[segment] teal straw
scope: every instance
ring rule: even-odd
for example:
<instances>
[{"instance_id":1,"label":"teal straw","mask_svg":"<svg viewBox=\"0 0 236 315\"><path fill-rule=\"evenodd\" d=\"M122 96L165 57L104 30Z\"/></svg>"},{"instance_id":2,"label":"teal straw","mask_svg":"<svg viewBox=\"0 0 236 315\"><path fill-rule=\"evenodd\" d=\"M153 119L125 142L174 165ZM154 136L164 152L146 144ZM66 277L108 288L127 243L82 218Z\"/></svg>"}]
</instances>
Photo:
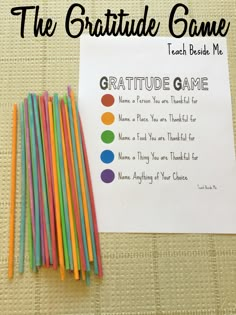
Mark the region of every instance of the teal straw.
<instances>
[{"instance_id":1,"label":"teal straw","mask_svg":"<svg viewBox=\"0 0 236 315\"><path fill-rule=\"evenodd\" d=\"M66 96L65 99L65 104L67 104L69 115L70 126L72 143L73 153L74 158L75 170L77 186L78 200L79 200L80 216L82 230L82 234L84 246L85 255L86 267L86 271L90 271L90 267L88 253L87 241L86 234L84 216L82 199L82 195L80 183L80 179L78 165L78 160L76 147L75 138L75 133L73 121L72 107L70 98L68 96L68 103L66 100Z\"/></svg>"},{"instance_id":2,"label":"teal straw","mask_svg":"<svg viewBox=\"0 0 236 315\"><path fill-rule=\"evenodd\" d=\"M56 156L57 160L57 170L58 176L59 194L60 208L62 228L63 241L65 257L65 264L66 270L71 269L71 264L73 267L72 258L72 250L71 245L70 230L68 210L66 193L65 178L63 159L62 147L61 136L60 121L59 104L58 95L54 93L53 102L54 126L55 130L54 135L55 133ZM70 246L70 251L69 249Z\"/></svg>"},{"instance_id":3,"label":"teal straw","mask_svg":"<svg viewBox=\"0 0 236 315\"><path fill-rule=\"evenodd\" d=\"M36 272L35 260L33 244L33 240L32 225L31 217L30 206L30 197L29 193L28 180L27 183L27 216L28 234L29 252L29 257L30 267L32 271Z\"/></svg>"},{"instance_id":4,"label":"teal straw","mask_svg":"<svg viewBox=\"0 0 236 315\"><path fill-rule=\"evenodd\" d=\"M19 272L22 273L24 272L24 267L25 245L25 232L26 210L26 157L25 136L25 132L24 111L24 103L23 101L20 107L20 114L21 136L21 173L22 171L21 178L21 214L20 235L20 255L19 268Z\"/></svg>"},{"instance_id":5,"label":"teal straw","mask_svg":"<svg viewBox=\"0 0 236 315\"><path fill-rule=\"evenodd\" d=\"M44 160L43 149L41 131L39 116L39 112L38 107L36 94L33 94L33 98L34 114L36 126L36 131L38 143L39 158L40 166L40 170L42 183L42 187L43 199L45 216L46 226L47 239L49 252L50 263L52 264L52 248L51 241L50 226L49 211L48 204L47 189L46 180L45 169Z\"/></svg>"},{"instance_id":6,"label":"teal straw","mask_svg":"<svg viewBox=\"0 0 236 315\"><path fill-rule=\"evenodd\" d=\"M89 218L90 226L90 230L92 243L92 247L94 259L94 273L97 274L98 274L98 267L97 254L95 241L94 230L92 214L90 199L88 184L87 179L87 175L85 166L83 150L82 143L82 139L80 131L81 129L80 123L78 115L78 110L77 112L77 119L79 134L81 156L82 158L82 166L85 182L86 197L88 209Z\"/></svg>"},{"instance_id":7,"label":"teal straw","mask_svg":"<svg viewBox=\"0 0 236 315\"><path fill-rule=\"evenodd\" d=\"M34 116L31 93L28 96L28 107L29 117L30 135L32 163L33 179L34 193L35 215L35 234L36 241L35 256L35 265L40 267L41 263L41 259L40 228L40 220L39 205L38 184L37 162L36 151L35 129L34 122Z\"/></svg>"}]
</instances>

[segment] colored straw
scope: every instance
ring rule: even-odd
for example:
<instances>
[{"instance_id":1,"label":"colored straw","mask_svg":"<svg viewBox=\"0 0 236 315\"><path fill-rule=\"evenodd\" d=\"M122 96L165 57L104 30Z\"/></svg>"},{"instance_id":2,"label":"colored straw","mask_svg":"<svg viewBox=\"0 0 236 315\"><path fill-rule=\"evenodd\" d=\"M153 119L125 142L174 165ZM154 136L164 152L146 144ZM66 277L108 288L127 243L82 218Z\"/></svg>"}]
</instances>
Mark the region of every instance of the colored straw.
<instances>
[{"instance_id":1,"label":"colored straw","mask_svg":"<svg viewBox=\"0 0 236 315\"><path fill-rule=\"evenodd\" d=\"M87 202L86 195L84 178L82 166L81 154L79 142L79 134L77 120L77 112L75 102L74 94L72 90L69 90L70 94L72 107L73 116L73 120L75 132L76 147L78 159L79 170L80 176L80 180L82 195L83 206L84 210L85 222L87 239L88 247L89 261L93 261L92 243L91 239L90 230L90 226L88 212Z\"/></svg>"},{"instance_id":2,"label":"colored straw","mask_svg":"<svg viewBox=\"0 0 236 315\"><path fill-rule=\"evenodd\" d=\"M38 177L39 181L38 185L39 189L39 200L40 220L40 226L41 246L41 257L42 261L41 265L44 266L46 265L46 262L48 259L47 244L46 246L47 240L47 238L45 226L44 209L43 195L42 188L42 182L40 166L39 147L38 142L37 135L36 138L36 145L37 161ZM38 104L39 99L38 95L37 97L36 95L37 102Z\"/></svg>"},{"instance_id":3,"label":"colored straw","mask_svg":"<svg viewBox=\"0 0 236 315\"><path fill-rule=\"evenodd\" d=\"M60 117L60 123L62 139L62 143L63 157L65 172L66 188L68 200L68 207L69 213L70 227L72 246L73 262L73 266L72 270L74 270L74 275L75 279L79 279L78 264L76 248L76 234L74 222L73 211L72 204L70 187L68 169L66 154L65 143L63 128L61 114Z\"/></svg>"},{"instance_id":4,"label":"colored straw","mask_svg":"<svg viewBox=\"0 0 236 315\"><path fill-rule=\"evenodd\" d=\"M66 110L67 108L63 103L61 108L62 112L62 120L65 138L65 143L68 162L70 181L71 182L72 198L74 210L76 225L78 237L79 249L80 256L81 262L81 270L84 271L86 270L86 266L84 252L84 245L82 235L81 224L79 212L79 207L77 193L76 187L75 176L73 170L74 163L73 162L73 157L69 143L69 125L68 120L66 117Z\"/></svg>"},{"instance_id":5,"label":"colored straw","mask_svg":"<svg viewBox=\"0 0 236 315\"><path fill-rule=\"evenodd\" d=\"M36 137L35 132L34 115L34 111L32 103L32 98L30 93L28 96L28 100L29 122L30 130L31 152L32 171L33 177L34 197L35 219L35 235L36 239L35 250L36 261L35 262L36 266L40 266L41 264L41 258L40 237L40 220L39 203L38 182L37 158L36 151Z\"/></svg>"},{"instance_id":6,"label":"colored straw","mask_svg":"<svg viewBox=\"0 0 236 315\"><path fill-rule=\"evenodd\" d=\"M76 148L75 133L74 129L72 112L70 98L68 98L68 102L67 107L69 118L70 133L72 145L72 149L73 155L72 155L74 163L75 175L77 191L79 204L79 210L82 229L82 233L85 251L86 270L89 271L90 269L89 262L88 247L86 231L84 214L83 209L82 194L80 182L80 175L78 165L78 160Z\"/></svg>"},{"instance_id":7,"label":"colored straw","mask_svg":"<svg viewBox=\"0 0 236 315\"><path fill-rule=\"evenodd\" d=\"M46 256L45 249L45 233L43 223L43 213L44 209L42 193L42 184L40 171L39 158L38 153L38 149L36 149L37 151L37 165L38 175L39 183L38 181L39 197L39 204L40 222L40 239L41 253L42 265L44 265L46 261L45 254Z\"/></svg>"},{"instance_id":8,"label":"colored straw","mask_svg":"<svg viewBox=\"0 0 236 315\"><path fill-rule=\"evenodd\" d=\"M34 201L33 182L32 167L31 156L31 152L30 133L29 126L28 107L28 100L26 99L24 100L25 118L25 126L26 142L26 146L27 166L27 178L28 188L29 192L30 204L29 208L31 212L31 217L30 221L32 225L32 233L34 249L36 245L35 220L35 216Z\"/></svg>"},{"instance_id":9,"label":"colored straw","mask_svg":"<svg viewBox=\"0 0 236 315\"><path fill-rule=\"evenodd\" d=\"M42 118L40 104L40 100L42 96L37 96L38 110L39 114L39 118L41 130L40 129L41 133L42 146L43 154L42 153L44 165L44 169L46 184L47 199L48 205L49 217L50 233L50 237L51 235L51 228L50 215L50 211L48 197L47 177L46 167L45 156L45 143L42 130ZM53 264L53 258L52 256L50 261L49 252L47 237L46 221L45 217L45 213L46 212L42 211L42 215L44 236L45 257L45 267L48 268Z\"/></svg>"},{"instance_id":10,"label":"colored straw","mask_svg":"<svg viewBox=\"0 0 236 315\"><path fill-rule=\"evenodd\" d=\"M35 261L33 251L33 241L32 224L31 220L30 205L30 197L28 183L27 181L27 194L26 192L27 200L26 205L27 213L27 217L28 235L29 253L29 257L30 267L32 271L36 271L35 265Z\"/></svg>"},{"instance_id":11,"label":"colored straw","mask_svg":"<svg viewBox=\"0 0 236 315\"><path fill-rule=\"evenodd\" d=\"M53 118L53 114L52 103L49 101L48 107L49 111L50 132L52 161L53 175L54 188L55 196L55 209L56 219L57 233L58 249L59 259L61 278L63 280L65 276L64 255L63 249L62 232L61 228L60 207L59 197L58 184L57 172L56 163L56 155L55 140L54 131Z\"/></svg>"},{"instance_id":12,"label":"colored straw","mask_svg":"<svg viewBox=\"0 0 236 315\"><path fill-rule=\"evenodd\" d=\"M51 147L50 130L49 116L48 109L48 101L49 97L48 96L48 92L45 92L44 95L44 108L46 123L46 129L45 129L47 134L48 144L48 148L52 148ZM49 149L48 153L49 159L50 170L48 174L49 177L50 175L52 179L53 174L52 169L52 159L51 150ZM54 199L54 190L53 181L51 181L51 185L53 198L53 209L55 214L55 211L54 206L55 208Z\"/></svg>"},{"instance_id":13,"label":"colored straw","mask_svg":"<svg viewBox=\"0 0 236 315\"><path fill-rule=\"evenodd\" d=\"M62 191L63 202L64 210L65 222L67 238L68 251L70 267L71 271L73 268L72 247L71 242L70 228L70 224L68 206L68 199L66 187L65 172L63 157L62 138L63 138L60 121L61 120L60 107L59 102L57 107L55 107L56 115L57 129L59 149L59 161L61 177ZM58 103L58 95L54 95L56 96L56 100Z\"/></svg>"},{"instance_id":14,"label":"colored straw","mask_svg":"<svg viewBox=\"0 0 236 315\"><path fill-rule=\"evenodd\" d=\"M72 193L72 189L71 188L71 193L73 206L73 210L77 208L76 199L78 203L78 197L76 193L77 192L76 187L76 180L75 169L73 156L72 149L71 133L70 128L67 106L65 106L65 121L67 125L68 132L67 139L68 142L65 142L65 146L68 144L66 151L67 156L67 160L68 162L71 158L72 165L68 163L68 170L70 177L69 177L71 185L75 185L75 186L73 186L75 193L75 197ZM76 238L76 249L78 261L78 270L81 270L80 258L79 249L79 241L77 235ZM74 226L77 233L77 218L78 212L76 211L73 212ZM63 114L62 109L63 104L62 102L61 111L61 118ZM85 250L85 246L87 246L85 242L84 246L84 250ZM65 131L63 131L64 133L64 137L65 135ZM63 124L63 119L62 121L62 126ZM69 151L67 151L68 148ZM86 237L85 240L86 242ZM84 269L85 271L85 266Z\"/></svg>"},{"instance_id":15,"label":"colored straw","mask_svg":"<svg viewBox=\"0 0 236 315\"><path fill-rule=\"evenodd\" d=\"M49 98L47 91L41 97L34 94L28 94L28 98L20 104L21 148L21 166L22 171L21 186L21 198L20 247L19 272L24 273L25 243L25 225L27 220L30 270L38 271L40 266L49 268L51 264L55 270L60 267L61 280L65 279L65 269L73 273L76 280L80 279L85 280L88 286L90 282L90 261L94 266L94 273L102 277L101 257L92 185L84 136L78 110L76 106L74 92L68 87L68 95L59 101L58 93ZM14 199L11 200L9 255L9 264L8 275L11 279L13 275L14 251ZM16 150L13 149L12 165L12 199L15 193L14 182L16 178ZM14 119L13 128L14 135L13 146L16 146L16 131L17 109L15 104L13 114Z\"/></svg>"},{"instance_id":16,"label":"colored straw","mask_svg":"<svg viewBox=\"0 0 236 315\"><path fill-rule=\"evenodd\" d=\"M24 272L24 267L25 245L25 231L26 209L26 158L25 137L25 129L24 108L24 104L23 101L20 107L20 113L21 135L21 214L20 235L20 251L19 268L19 272L22 273Z\"/></svg>"},{"instance_id":17,"label":"colored straw","mask_svg":"<svg viewBox=\"0 0 236 315\"><path fill-rule=\"evenodd\" d=\"M89 190L85 164L83 149L82 143L81 128L79 118L79 114L77 110L77 118L79 133L80 152L81 152L82 165L83 173L85 184L86 197L88 208L89 219L91 230L91 236L93 253L94 261L94 273L97 274L98 274L98 264L97 257L96 246L95 237L93 220L91 206Z\"/></svg>"},{"instance_id":18,"label":"colored straw","mask_svg":"<svg viewBox=\"0 0 236 315\"><path fill-rule=\"evenodd\" d=\"M66 269L69 270L70 268L69 256L68 245L68 232L66 218L66 208L64 202L66 198L64 195L64 191L66 194L66 191L64 185L64 177L63 179L64 171L63 161L62 158L61 146L60 125L59 127L60 121L58 117L58 106L59 108L58 100L58 96L55 94L53 98L53 104L54 126L55 141L56 149L57 169L58 183L59 193L60 211L61 217L62 231L63 243L64 247L65 265Z\"/></svg>"},{"instance_id":19,"label":"colored straw","mask_svg":"<svg viewBox=\"0 0 236 315\"><path fill-rule=\"evenodd\" d=\"M49 101L48 92L45 92L44 95L44 108L46 123L46 128L48 143L48 148L49 164L49 168L48 177L51 177L51 181L52 201L52 219L54 223L56 230L55 207L55 195L53 181L53 174L52 157L51 144L50 129L49 114L48 103L49 105L48 99ZM53 261L53 268L56 269L58 265L58 262L57 251L55 247L55 261ZM56 241L55 244L56 246Z\"/></svg>"},{"instance_id":20,"label":"colored straw","mask_svg":"<svg viewBox=\"0 0 236 315\"><path fill-rule=\"evenodd\" d=\"M88 158L86 145L85 140L82 123L81 120L80 116L78 113L79 118L81 135L82 142L84 154L86 171L87 173L87 178L89 191L91 204L91 208L92 212L94 229L95 235L96 248L97 252L98 268L98 273L99 277L102 277L103 275L100 246L99 238L97 221L95 203L93 191L91 176Z\"/></svg>"},{"instance_id":21,"label":"colored straw","mask_svg":"<svg viewBox=\"0 0 236 315\"><path fill-rule=\"evenodd\" d=\"M46 170L46 174L48 197L49 208L50 218L50 226L52 245L52 252L53 268L57 270L57 261L56 242L55 219L54 209L53 194L52 185L53 187L52 180L51 171L50 158L49 153L50 155L50 147L48 141L48 134L47 130L49 126L47 128L47 124L45 110L44 98L42 96L40 99L40 111L42 123L42 133L44 141L43 140L44 146L44 153Z\"/></svg>"},{"instance_id":22,"label":"colored straw","mask_svg":"<svg viewBox=\"0 0 236 315\"><path fill-rule=\"evenodd\" d=\"M14 230L15 210L15 206L16 184L16 157L17 151L16 153L17 145L17 106L18 105L14 104L13 109L13 118L12 139L12 154L11 175L11 193L10 214L10 231L9 250L8 271L8 276L10 280L13 276L14 256Z\"/></svg>"},{"instance_id":23,"label":"colored straw","mask_svg":"<svg viewBox=\"0 0 236 315\"><path fill-rule=\"evenodd\" d=\"M78 209L75 213L76 215L80 214L79 215L81 226L82 238L84 249L85 269L83 268L80 269L80 273L83 281L84 279L85 281L85 270L91 271L90 270L89 259L88 254L87 243L85 227L83 209L83 207L81 195L77 194L79 193L78 187L80 188L79 176L76 172L76 167L78 170L78 167L76 157L75 141L73 139L73 124L74 123L70 124L68 109L68 103L67 106L64 106L65 110L65 118L69 135L68 139L69 145L70 155L72 163L72 170L74 178L76 199L78 203ZM65 97L65 105L67 102L67 97Z\"/></svg>"},{"instance_id":24,"label":"colored straw","mask_svg":"<svg viewBox=\"0 0 236 315\"><path fill-rule=\"evenodd\" d=\"M38 146L37 146L39 154L40 169L40 173L42 185L42 191L43 199L44 213L46 224L46 229L48 245L49 252L50 262L52 262L52 247L51 243L50 226L49 213L47 195L46 181L45 174L45 170L43 154L43 147L42 143L41 130L39 118L39 113L38 108L37 99L35 94L33 94L33 98L34 114L36 128L37 142Z\"/></svg>"}]
</instances>

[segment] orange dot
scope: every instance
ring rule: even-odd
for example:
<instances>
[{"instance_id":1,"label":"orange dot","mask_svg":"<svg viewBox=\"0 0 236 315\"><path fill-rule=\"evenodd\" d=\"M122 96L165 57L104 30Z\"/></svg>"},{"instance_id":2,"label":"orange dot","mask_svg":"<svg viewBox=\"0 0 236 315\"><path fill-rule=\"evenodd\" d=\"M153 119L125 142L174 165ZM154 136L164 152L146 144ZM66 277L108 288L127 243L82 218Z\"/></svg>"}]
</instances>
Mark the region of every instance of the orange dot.
<instances>
[{"instance_id":1,"label":"orange dot","mask_svg":"<svg viewBox=\"0 0 236 315\"><path fill-rule=\"evenodd\" d=\"M101 118L102 122L106 125L110 125L114 122L115 118L113 114L110 112L105 112L102 116Z\"/></svg>"}]
</instances>

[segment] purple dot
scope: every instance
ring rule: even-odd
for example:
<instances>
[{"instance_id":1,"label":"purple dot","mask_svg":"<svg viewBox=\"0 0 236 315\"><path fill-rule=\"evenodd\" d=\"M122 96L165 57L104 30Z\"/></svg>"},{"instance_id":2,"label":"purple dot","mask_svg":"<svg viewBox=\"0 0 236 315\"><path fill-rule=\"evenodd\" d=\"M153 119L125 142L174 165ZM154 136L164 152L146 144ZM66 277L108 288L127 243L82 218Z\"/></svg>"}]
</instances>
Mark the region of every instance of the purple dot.
<instances>
[{"instance_id":1,"label":"purple dot","mask_svg":"<svg viewBox=\"0 0 236 315\"><path fill-rule=\"evenodd\" d=\"M101 178L104 183L110 183L114 180L115 176L114 172L112 170L108 169L104 170L101 174Z\"/></svg>"}]
</instances>

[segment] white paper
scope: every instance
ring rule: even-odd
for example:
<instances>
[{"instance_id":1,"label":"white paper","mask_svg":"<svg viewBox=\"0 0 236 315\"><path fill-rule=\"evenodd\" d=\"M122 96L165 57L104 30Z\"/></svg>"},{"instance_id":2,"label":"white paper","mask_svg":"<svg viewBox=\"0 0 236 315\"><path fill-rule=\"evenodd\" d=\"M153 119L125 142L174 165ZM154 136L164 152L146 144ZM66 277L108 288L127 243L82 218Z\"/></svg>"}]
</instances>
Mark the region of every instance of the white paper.
<instances>
[{"instance_id":1,"label":"white paper","mask_svg":"<svg viewBox=\"0 0 236 315\"><path fill-rule=\"evenodd\" d=\"M225 39L187 38L182 39L164 38L137 38L115 37L93 38L85 35L81 37L79 97L79 107L84 129L92 177L99 228L101 232L217 233L236 233L235 160L230 90L227 55L227 44ZM114 152L114 161L108 164L104 163L100 156L105 149ZM105 169L111 170L116 178L110 183L102 182L101 175ZM101 134L106 130L112 131L115 136L114 141L108 144L102 141ZM106 112L111 112L115 118L115 122L108 126L102 122L101 117ZM113 106L107 107L102 104L101 99L106 94L111 94L115 100ZM103 76L112 82L117 78L117 83L104 90L99 86ZM155 88L149 91L152 81L147 81L149 88L145 88L145 79L137 79L138 85L134 84L135 78L155 78ZM190 55L190 48L197 50L209 50L209 55ZM180 77L186 88L177 91L173 81ZM175 52L181 49L185 51L185 55L173 55L170 49ZM167 89L159 88L164 79ZM204 86L197 86L198 77ZM193 90L190 88L193 77Z\"/></svg>"}]
</instances>

